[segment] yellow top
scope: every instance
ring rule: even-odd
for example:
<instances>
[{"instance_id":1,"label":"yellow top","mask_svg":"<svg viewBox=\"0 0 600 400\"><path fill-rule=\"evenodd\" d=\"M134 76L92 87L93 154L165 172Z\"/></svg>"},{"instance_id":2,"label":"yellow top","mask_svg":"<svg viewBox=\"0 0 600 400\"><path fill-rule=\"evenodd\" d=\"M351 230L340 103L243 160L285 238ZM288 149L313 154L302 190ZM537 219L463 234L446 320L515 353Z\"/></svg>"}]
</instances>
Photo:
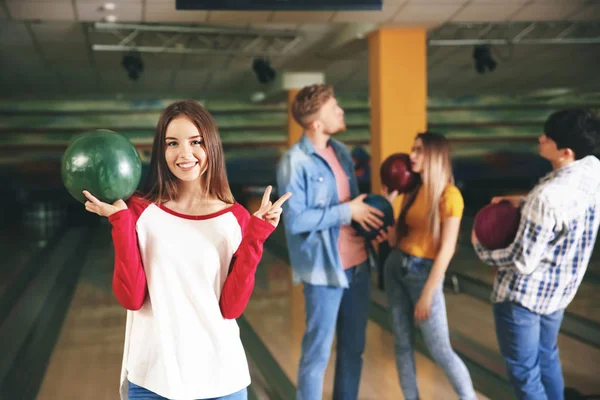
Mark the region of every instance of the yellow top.
<instances>
[{"instance_id":1,"label":"yellow top","mask_svg":"<svg viewBox=\"0 0 600 400\"><path fill-rule=\"evenodd\" d=\"M438 249L434 246L433 237L433 233L427 228L428 222L428 215L429 205L425 196L425 190L421 187L412 205L409 209L406 215L406 222L408 226L408 235L401 239L398 247L404 252L414 256L431 259L435 259ZM464 206L464 200L458 188L453 185L447 185L440 200L440 217L441 221L449 217L462 217Z\"/></svg>"}]
</instances>

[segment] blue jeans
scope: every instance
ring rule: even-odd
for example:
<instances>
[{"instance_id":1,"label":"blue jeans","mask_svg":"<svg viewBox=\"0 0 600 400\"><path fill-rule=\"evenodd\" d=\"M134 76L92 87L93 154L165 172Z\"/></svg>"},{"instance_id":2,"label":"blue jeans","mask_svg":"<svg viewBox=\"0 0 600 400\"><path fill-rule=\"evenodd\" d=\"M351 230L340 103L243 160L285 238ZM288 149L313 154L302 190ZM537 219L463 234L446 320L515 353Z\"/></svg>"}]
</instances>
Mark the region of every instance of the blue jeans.
<instances>
[{"instance_id":1,"label":"blue jeans","mask_svg":"<svg viewBox=\"0 0 600 400\"><path fill-rule=\"evenodd\" d=\"M306 317L306 329L302 342L302 353L299 365L297 392L297 400L317 400L322 398L322 391L324 374L329 359L334 336L337 335L336 357L333 400L354 400L358 398L358 393L363 361L362 356L365 345L366 328L368 315L370 280L368 263L364 262L345 271L350 287L345 289L338 287L304 284L304 290Z\"/></svg>"},{"instance_id":2,"label":"blue jeans","mask_svg":"<svg viewBox=\"0 0 600 400\"><path fill-rule=\"evenodd\" d=\"M504 357L510 382L518 399L537 400L562 400L564 396L564 382L557 344L557 339L564 313L563 309L547 315L543 315L535 313L517 304L508 301L494 304L494 313L497 338L501 352Z\"/></svg>"},{"instance_id":3,"label":"blue jeans","mask_svg":"<svg viewBox=\"0 0 600 400\"><path fill-rule=\"evenodd\" d=\"M159 395L135 384L129 381L128 394L129 400L167 400L166 398ZM241 390L232 394L215 398L201 400L247 400L247 389L245 388Z\"/></svg>"},{"instance_id":4,"label":"blue jeans","mask_svg":"<svg viewBox=\"0 0 600 400\"><path fill-rule=\"evenodd\" d=\"M414 308L419 299L432 267L433 260L410 256L395 248L387 258L384 268L385 284L388 300L388 304L393 331L396 360L401 389L406 400L420 399L416 376L416 369L413 346L415 325L414 314ZM442 368L460 399L477 399L469 372L464 363L453 350L450 341L442 281L433 296L429 318L418 325L420 329L426 346L430 354L437 364Z\"/></svg>"}]
</instances>

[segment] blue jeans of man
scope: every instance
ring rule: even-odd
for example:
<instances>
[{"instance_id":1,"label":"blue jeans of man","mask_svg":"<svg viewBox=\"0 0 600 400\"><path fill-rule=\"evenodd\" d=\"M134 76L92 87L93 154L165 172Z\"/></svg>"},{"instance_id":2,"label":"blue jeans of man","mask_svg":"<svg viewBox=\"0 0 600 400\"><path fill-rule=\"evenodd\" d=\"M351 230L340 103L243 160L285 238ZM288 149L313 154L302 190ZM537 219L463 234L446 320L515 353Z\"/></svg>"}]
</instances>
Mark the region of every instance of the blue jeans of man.
<instances>
[{"instance_id":1,"label":"blue jeans of man","mask_svg":"<svg viewBox=\"0 0 600 400\"><path fill-rule=\"evenodd\" d=\"M537 314L515 303L508 301L494 304L494 314L498 344L505 361L510 382L518 399L537 400L562 400L564 396L564 383L557 342L558 335L564 314L564 310L559 310L547 315Z\"/></svg>"},{"instance_id":2,"label":"blue jeans of man","mask_svg":"<svg viewBox=\"0 0 600 400\"><path fill-rule=\"evenodd\" d=\"M320 400L323 395L323 378L329 359L334 336L337 336L335 374L333 396L333 400L357 400L363 361L362 355L364 351L369 299L370 280L368 263L364 262L345 271L349 282L349 288L304 284L304 290L306 317L306 329L302 342L302 353L299 365L297 392L297 400Z\"/></svg>"},{"instance_id":3,"label":"blue jeans of man","mask_svg":"<svg viewBox=\"0 0 600 400\"><path fill-rule=\"evenodd\" d=\"M135 384L131 382L128 382L128 396L130 400L167 400L166 398L159 395L149 390ZM198 399L201 400L247 400L247 389L245 388L241 390L232 394L215 398L209 399Z\"/></svg>"}]
</instances>

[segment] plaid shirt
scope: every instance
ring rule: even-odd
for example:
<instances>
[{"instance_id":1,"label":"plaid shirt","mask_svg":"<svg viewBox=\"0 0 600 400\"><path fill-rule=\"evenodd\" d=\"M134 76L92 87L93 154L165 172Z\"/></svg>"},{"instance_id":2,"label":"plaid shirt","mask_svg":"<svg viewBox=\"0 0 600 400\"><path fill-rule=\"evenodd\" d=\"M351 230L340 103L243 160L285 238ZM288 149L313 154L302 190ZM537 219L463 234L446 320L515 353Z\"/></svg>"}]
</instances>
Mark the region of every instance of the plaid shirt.
<instances>
[{"instance_id":1,"label":"plaid shirt","mask_svg":"<svg viewBox=\"0 0 600 400\"><path fill-rule=\"evenodd\" d=\"M496 303L508 300L519 304L536 313L547 314L567 307L574 297L586 270L595 242L600 221L597 214L600 210L600 161L595 157L589 156L553 171L543 178L522 202L521 219L517 234L512 244L505 249L489 250L477 243L474 247L480 259L487 264L498 268L491 297L492 302Z\"/></svg>"}]
</instances>

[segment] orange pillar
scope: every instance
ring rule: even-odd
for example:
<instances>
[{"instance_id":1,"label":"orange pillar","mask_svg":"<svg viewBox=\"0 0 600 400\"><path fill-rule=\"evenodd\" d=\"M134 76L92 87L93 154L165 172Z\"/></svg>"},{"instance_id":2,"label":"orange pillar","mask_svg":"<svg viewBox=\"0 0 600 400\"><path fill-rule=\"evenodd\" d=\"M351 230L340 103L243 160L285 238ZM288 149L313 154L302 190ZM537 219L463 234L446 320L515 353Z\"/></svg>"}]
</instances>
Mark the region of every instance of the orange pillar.
<instances>
[{"instance_id":1,"label":"orange pillar","mask_svg":"<svg viewBox=\"0 0 600 400\"><path fill-rule=\"evenodd\" d=\"M384 159L391 154L398 152L409 153L416 134L427 129L427 118L426 114L427 98L426 28L386 28L373 32L368 36L369 50L369 93L371 114L370 118L371 128L370 138L372 174L371 179L373 193L380 193L381 187L379 167ZM393 207L398 212L401 200L399 199Z\"/></svg>"}]
</instances>

